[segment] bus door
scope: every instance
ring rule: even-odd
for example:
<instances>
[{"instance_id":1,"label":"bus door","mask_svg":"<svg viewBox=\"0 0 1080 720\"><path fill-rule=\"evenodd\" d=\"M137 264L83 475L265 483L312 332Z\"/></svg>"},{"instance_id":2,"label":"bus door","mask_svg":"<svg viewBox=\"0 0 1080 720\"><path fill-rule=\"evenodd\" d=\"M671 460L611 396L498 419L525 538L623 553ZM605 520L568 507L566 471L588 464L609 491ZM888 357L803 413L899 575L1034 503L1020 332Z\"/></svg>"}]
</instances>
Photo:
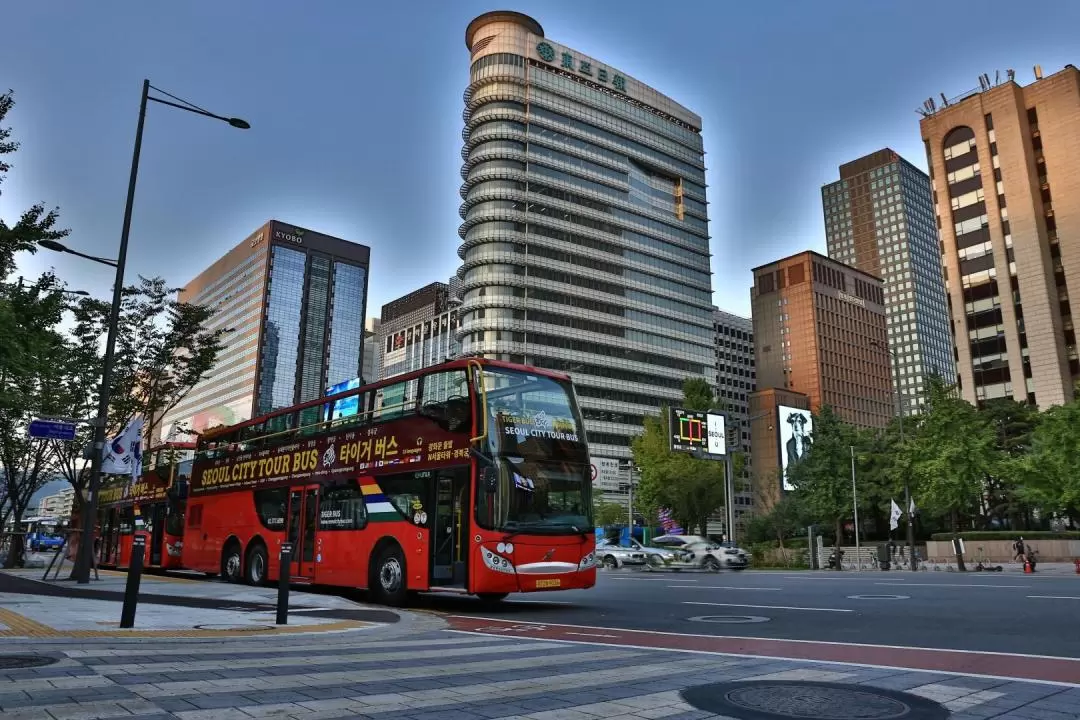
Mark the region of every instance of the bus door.
<instances>
[{"instance_id":1,"label":"bus door","mask_svg":"<svg viewBox=\"0 0 1080 720\"><path fill-rule=\"evenodd\" d=\"M290 488L287 533L288 542L292 544L292 555L291 574L294 579L314 582L316 560L320 552L317 534L319 485Z\"/></svg>"},{"instance_id":2,"label":"bus door","mask_svg":"<svg viewBox=\"0 0 1080 720\"><path fill-rule=\"evenodd\" d=\"M465 587L467 582L466 545L468 538L468 512L467 508L469 481L468 468L440 471L437 476L434 510L434 521L431 535L432 581L435 585Z\"/></svg>"},{"instance_id":3,"label":"bus door","mask_svg":"<svg viewBox=\"0 0 1080 720\"><path fill-rule=\"evenodd\" d=\"M147 508L147 519L149 523L150 537L149 564L154 567L163 565L164 536L167 510L167 505L164 501L152 505Z\"/></svg>"}]
</instances>

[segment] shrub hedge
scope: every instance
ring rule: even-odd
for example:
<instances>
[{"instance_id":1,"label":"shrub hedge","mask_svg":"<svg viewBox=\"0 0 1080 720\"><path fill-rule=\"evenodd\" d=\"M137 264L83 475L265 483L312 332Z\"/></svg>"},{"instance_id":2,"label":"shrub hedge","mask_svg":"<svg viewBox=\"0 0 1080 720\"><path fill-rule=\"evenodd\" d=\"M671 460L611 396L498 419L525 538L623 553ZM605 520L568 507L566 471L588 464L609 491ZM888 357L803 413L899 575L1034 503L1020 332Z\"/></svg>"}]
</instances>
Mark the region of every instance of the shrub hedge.
<instances>
[{"instance_id":1,"label":"shrub hedge","mask_svg":"<svg viewBox=\"0 0 1080 720\"><path fill-rule=\"evenodd\" d=\"M1053 540L1057 539L1080 540L1080 532L1071 531L1063 532L1037 531L970 531L958 533L959 537L967 541L1014 541L1021 536L1026 540ZM954 538L953 533L933 533L930 538L935 541L948 541Z\"/></svg>"}]
</instances>

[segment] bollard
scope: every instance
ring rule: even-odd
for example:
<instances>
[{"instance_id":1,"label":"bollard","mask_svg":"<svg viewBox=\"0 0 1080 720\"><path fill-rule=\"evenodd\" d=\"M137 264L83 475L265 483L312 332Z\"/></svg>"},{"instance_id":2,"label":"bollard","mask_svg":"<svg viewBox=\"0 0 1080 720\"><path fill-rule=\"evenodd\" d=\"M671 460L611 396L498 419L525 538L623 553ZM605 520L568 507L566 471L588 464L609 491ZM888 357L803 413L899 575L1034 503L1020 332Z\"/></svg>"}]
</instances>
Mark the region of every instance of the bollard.
<instances>
[{"instance_id":1,"label":"bollard","mask_svg":"<svg viewBox=\"0 0 1080 720\"><path fill-rule=\"evenodd\" d=\"M292 544L283 542L279 557L279 572L276 620L276 625L286 625L288 618L289 589L290 579Z\"/></svg>"},{"instance_id":2,"label":"bollard","mask_svg":"<svg viewBox=\"0 0 1080 720\"><path fill-rule=\"evenodd\" d=\"M144 561L146 539L144 535L136 535L133 540L131 563L128 572L125 588L120 626L123 629L129 629L134 627L134 623L138 599L138 595Z\"/></svg>"}]
</instances>

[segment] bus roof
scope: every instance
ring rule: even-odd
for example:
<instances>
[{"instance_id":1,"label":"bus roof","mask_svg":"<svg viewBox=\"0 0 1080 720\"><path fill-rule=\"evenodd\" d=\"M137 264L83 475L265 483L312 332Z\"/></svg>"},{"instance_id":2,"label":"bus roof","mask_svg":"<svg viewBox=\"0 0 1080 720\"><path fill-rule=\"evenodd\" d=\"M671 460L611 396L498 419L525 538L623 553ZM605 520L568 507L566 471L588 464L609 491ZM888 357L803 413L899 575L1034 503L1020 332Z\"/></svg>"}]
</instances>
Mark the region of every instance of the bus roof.
<instances>
[{"instance_id":1,"label":"bus roof","mask_svg":"<svg viewBox=\"0 0 1080 720\"><path fill-rule=\"evenodd\" d=\"M502 361L476 357L463 357L418 370L398 375L341 392L279 409L232 425L212 429L198 434L201 440L211 439L217 435L234 432L242 428L262 423L269 417L283 415L325 405L355 395L376 390L436 373L459 368L464 369L471 363L477 363L483 366L497 367L542 375L561 380L570 381L570 375L559 371L543 369Z\"/></svg>"}]
</instances>

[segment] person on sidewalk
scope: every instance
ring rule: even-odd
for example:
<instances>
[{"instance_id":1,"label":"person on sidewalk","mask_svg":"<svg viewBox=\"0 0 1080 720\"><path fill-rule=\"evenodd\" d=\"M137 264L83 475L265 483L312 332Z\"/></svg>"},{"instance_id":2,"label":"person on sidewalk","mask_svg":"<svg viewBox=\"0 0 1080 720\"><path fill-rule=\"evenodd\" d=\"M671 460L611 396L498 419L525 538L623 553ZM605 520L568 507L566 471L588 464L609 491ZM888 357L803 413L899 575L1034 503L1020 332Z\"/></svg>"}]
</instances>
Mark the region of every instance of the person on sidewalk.
<instances>
[{"instance_id":1,"label":"person on sidewalk","mask_svg":"<svg viewBox=\"0 0 1080 720\"><path fill-rule=\"evenodd\" d=\"M1014 542L1014 562L1023 562L1025 558L1025 544L1024 539L1021 537Z\"/></svg>"}]
</instances>

